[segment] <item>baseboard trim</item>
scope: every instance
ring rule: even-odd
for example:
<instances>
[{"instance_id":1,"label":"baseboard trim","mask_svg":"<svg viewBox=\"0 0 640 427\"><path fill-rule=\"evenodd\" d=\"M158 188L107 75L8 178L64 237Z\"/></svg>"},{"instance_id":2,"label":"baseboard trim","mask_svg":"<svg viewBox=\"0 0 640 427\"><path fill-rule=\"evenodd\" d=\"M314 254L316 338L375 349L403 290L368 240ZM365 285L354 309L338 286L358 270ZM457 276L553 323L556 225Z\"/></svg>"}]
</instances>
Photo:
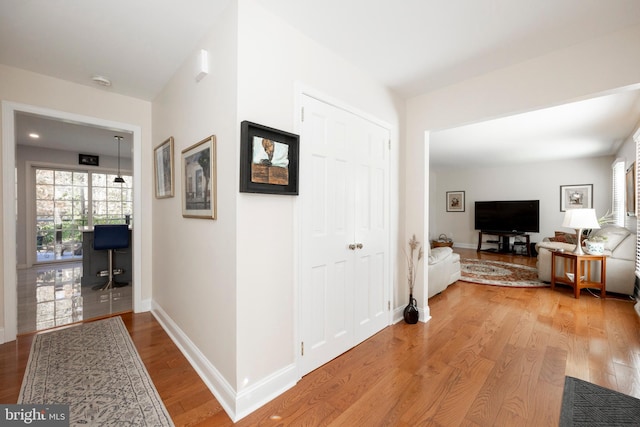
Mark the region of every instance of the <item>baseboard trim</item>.
<instances>
[{"instance_id":1,"label":"baseboard trim","mask_svg":"<svg viewBox=\"0 0 640 427\"><path fill-rule=\"evenodd\" d=\"M152 311L152 300L150 299L146 299L141 301L140 307L136 307L135 313L147 312Z\"/></svg>"},{"instance_id":2,"label":"baseboard trim","mask_svg":"<svg viewBox=\"0 0 640 427\"><path fill-rule=\"evenodd\" d=\"M156 302L152 301L151 312L202 379L234 423L248 415L257 409L294 386L299 382L298 370L295 363L288 365L250 386L237 393L223 376L200 351L197 347L162 308Z\"/></svg>"},{"instance_id":3,"label":"baseboard trim","mask_svg":"<svg viewBox=\"0 0 640 427\"><path fill-rule=\"evenodd\" d=\"M299 379L297 367L294 363L283 368L251 386L239 392L236 398L236 418L232 420L236 422L248 415L275 398L296 385Z\"/></svg>"},{"instance_id":4,"label":"baseboard trim","mask_svg":"<svg viewBox=\"0 0 640 427\"><path fill-rule=\"evenodd\" d=\"M5 342L5 332L4 327L1 327L0 330L0 344L4 344Z\"/></svg>"},{"instance_id":5,"label":"baseboard trim","mask_svg":"<svg viewBox=\"0 0 640 427\"><path fill-rule=\"evenodd\" d=\"M418 307L419 315L419 322L427 323L431 318L429 305L424 307ZM393 325L401 321L404 321L404 312L405 306L394 309L393 318Z\"/></svg>"},{"instance_id":6,"label":"baseboard trim","mask_svg":"<svg viewBox=\"0 0 640 427\"><path fill-rule=\"evenodd\" d=\"M151 312L202 379L229 416L235 423L236 413L235 392L232 387L220 373L201 352L198 348L159 305L154 301L151 302Z\"/></svg>"}]
</instances>

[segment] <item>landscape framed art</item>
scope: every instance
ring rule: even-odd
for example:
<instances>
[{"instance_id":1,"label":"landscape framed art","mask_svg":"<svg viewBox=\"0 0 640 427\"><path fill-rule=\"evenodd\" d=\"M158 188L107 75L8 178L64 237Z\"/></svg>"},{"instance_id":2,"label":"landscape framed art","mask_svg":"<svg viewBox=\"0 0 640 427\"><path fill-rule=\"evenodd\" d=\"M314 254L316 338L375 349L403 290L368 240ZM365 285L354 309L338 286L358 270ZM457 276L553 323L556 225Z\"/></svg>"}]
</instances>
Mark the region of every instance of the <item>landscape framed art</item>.
<instances>
[{"instance_id":1,"label":"landscape framed art","mask_svg":"<svg viewBox=\"0 0 640 427\"><path fill-rule=\"evenodd\" d=\"M247 121L242 121L241 127L240 176L240 192L288 195L298 195L299 151L299 136L294 134Z\"/></svg>"},{"instance_id":2,"label":"landscape framed art","mask_svg":"<svg viewBox=\"0 0 640 427\"><path fill-rule=\"evenodd\" d=\"M182 177L183 181L182 188L182 217L195 218L216 219L216 190L217 186L216 171L216 137L212 135L193 145L182 151Z\"/></svg>"},{"instance_id":3,"label":"landscape framed art","mask_svg":"<svg viewBox=\"0 0 640 427\"><path fill-rule=\"evenodd\" d=\"M465 191L446 191L446 212L465 212Z\"/></svg>"},{"instance_id":4,"label":"landscape framed art","mask_svg":"<svg viewBox=\"0 0 640 427\"><path fill-rule=\"evenodd\" d=\"M593 208L593 184L582 184L578 185L560 185L560 211L563 212L568 209L585 208Z\"/></svg>"},{"instance_id":5,"label":"landscape framed art","mask_svg":"<svg viewBox=\"0 0 640 427\"><path fill-rule=\"evenodd\" d=\"M155 198L168 198L174 196L174 142L173 137L170 137L154 149L154 164L155 186Z\"/></svg>"}]
</instances>

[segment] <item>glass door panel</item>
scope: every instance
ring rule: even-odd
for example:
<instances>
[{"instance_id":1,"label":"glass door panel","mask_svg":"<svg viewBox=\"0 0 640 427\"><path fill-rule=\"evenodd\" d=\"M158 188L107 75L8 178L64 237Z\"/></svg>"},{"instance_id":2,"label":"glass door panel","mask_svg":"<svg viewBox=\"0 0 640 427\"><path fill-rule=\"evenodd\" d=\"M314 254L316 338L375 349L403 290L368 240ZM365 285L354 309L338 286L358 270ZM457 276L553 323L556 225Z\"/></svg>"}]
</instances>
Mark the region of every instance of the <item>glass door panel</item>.
<instances>
[{"instance_id":1,"label":"glass door panel","mask_svg":"<svg viewBox=\"0 0 640 427\"><path fill-rule=\"evenodd\" d=\"M35 169L36 185L35 191L36 197L36 261L41 262L63 260L80 259L82 255L82 234L78 227L87 224L88 172L44 169Z\"/></svg>"}]
</instances>

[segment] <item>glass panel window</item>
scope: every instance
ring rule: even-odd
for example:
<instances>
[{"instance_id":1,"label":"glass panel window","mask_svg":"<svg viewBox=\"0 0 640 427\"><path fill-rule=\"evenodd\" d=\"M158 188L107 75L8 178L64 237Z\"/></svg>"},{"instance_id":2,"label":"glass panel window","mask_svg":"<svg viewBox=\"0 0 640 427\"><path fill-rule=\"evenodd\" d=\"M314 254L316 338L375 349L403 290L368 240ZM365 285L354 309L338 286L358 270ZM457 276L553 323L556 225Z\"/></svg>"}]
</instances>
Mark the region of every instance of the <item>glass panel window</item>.
<instances>
[{"instance_id":1,"label":"glass panel window","mask_svg":"<svg viewBox=\"0 0 640 427\"><path fill-rule=\"evenodd\" d=\"M132 195L133 181L131 175L121 175L125 182L123 183L115 183L114 180L117 175L111 174L92 173L91 177L92 191L93 225L104 224L130 222L132 214Z\"/></svg>"},{"instance_id":2,"label":"glass panel window","mask_svg":"<svg viewBox=\"0 0 640 427\"><path fill-rule=\"evenodd\" d=\"M78 257L82 256L82 233L79 227L103 224L131 222L133 193L133 181L131 175L121 175L126 183L114 183L115 174L99 173L92 173L85 171L71 171L35 168L36 246L36 260L42 262Z\"/></svg>"}]
</instances>

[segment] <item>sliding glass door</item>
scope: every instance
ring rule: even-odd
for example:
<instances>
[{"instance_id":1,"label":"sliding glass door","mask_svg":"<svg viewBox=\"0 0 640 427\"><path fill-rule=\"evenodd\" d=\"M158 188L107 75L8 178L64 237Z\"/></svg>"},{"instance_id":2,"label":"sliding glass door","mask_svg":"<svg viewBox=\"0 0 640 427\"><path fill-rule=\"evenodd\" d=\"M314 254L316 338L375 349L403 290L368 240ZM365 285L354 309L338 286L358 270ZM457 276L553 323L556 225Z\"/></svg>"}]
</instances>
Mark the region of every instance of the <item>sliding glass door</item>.
<instances>
[{"instance_id":1,"label":"sliding glass door","mask_svg":"<svg viewBox=\"0 0 640 427\"><path fill-rule=\"evenodd\" d=\"M113 183L116 175L106 173L45 168L34 168L35 180L36 262L43 262L82 259L82 234L81 227L102 224L131 222L132 206L132 176L122 175L126 183Z\"/></svg>"}]
</instances>

